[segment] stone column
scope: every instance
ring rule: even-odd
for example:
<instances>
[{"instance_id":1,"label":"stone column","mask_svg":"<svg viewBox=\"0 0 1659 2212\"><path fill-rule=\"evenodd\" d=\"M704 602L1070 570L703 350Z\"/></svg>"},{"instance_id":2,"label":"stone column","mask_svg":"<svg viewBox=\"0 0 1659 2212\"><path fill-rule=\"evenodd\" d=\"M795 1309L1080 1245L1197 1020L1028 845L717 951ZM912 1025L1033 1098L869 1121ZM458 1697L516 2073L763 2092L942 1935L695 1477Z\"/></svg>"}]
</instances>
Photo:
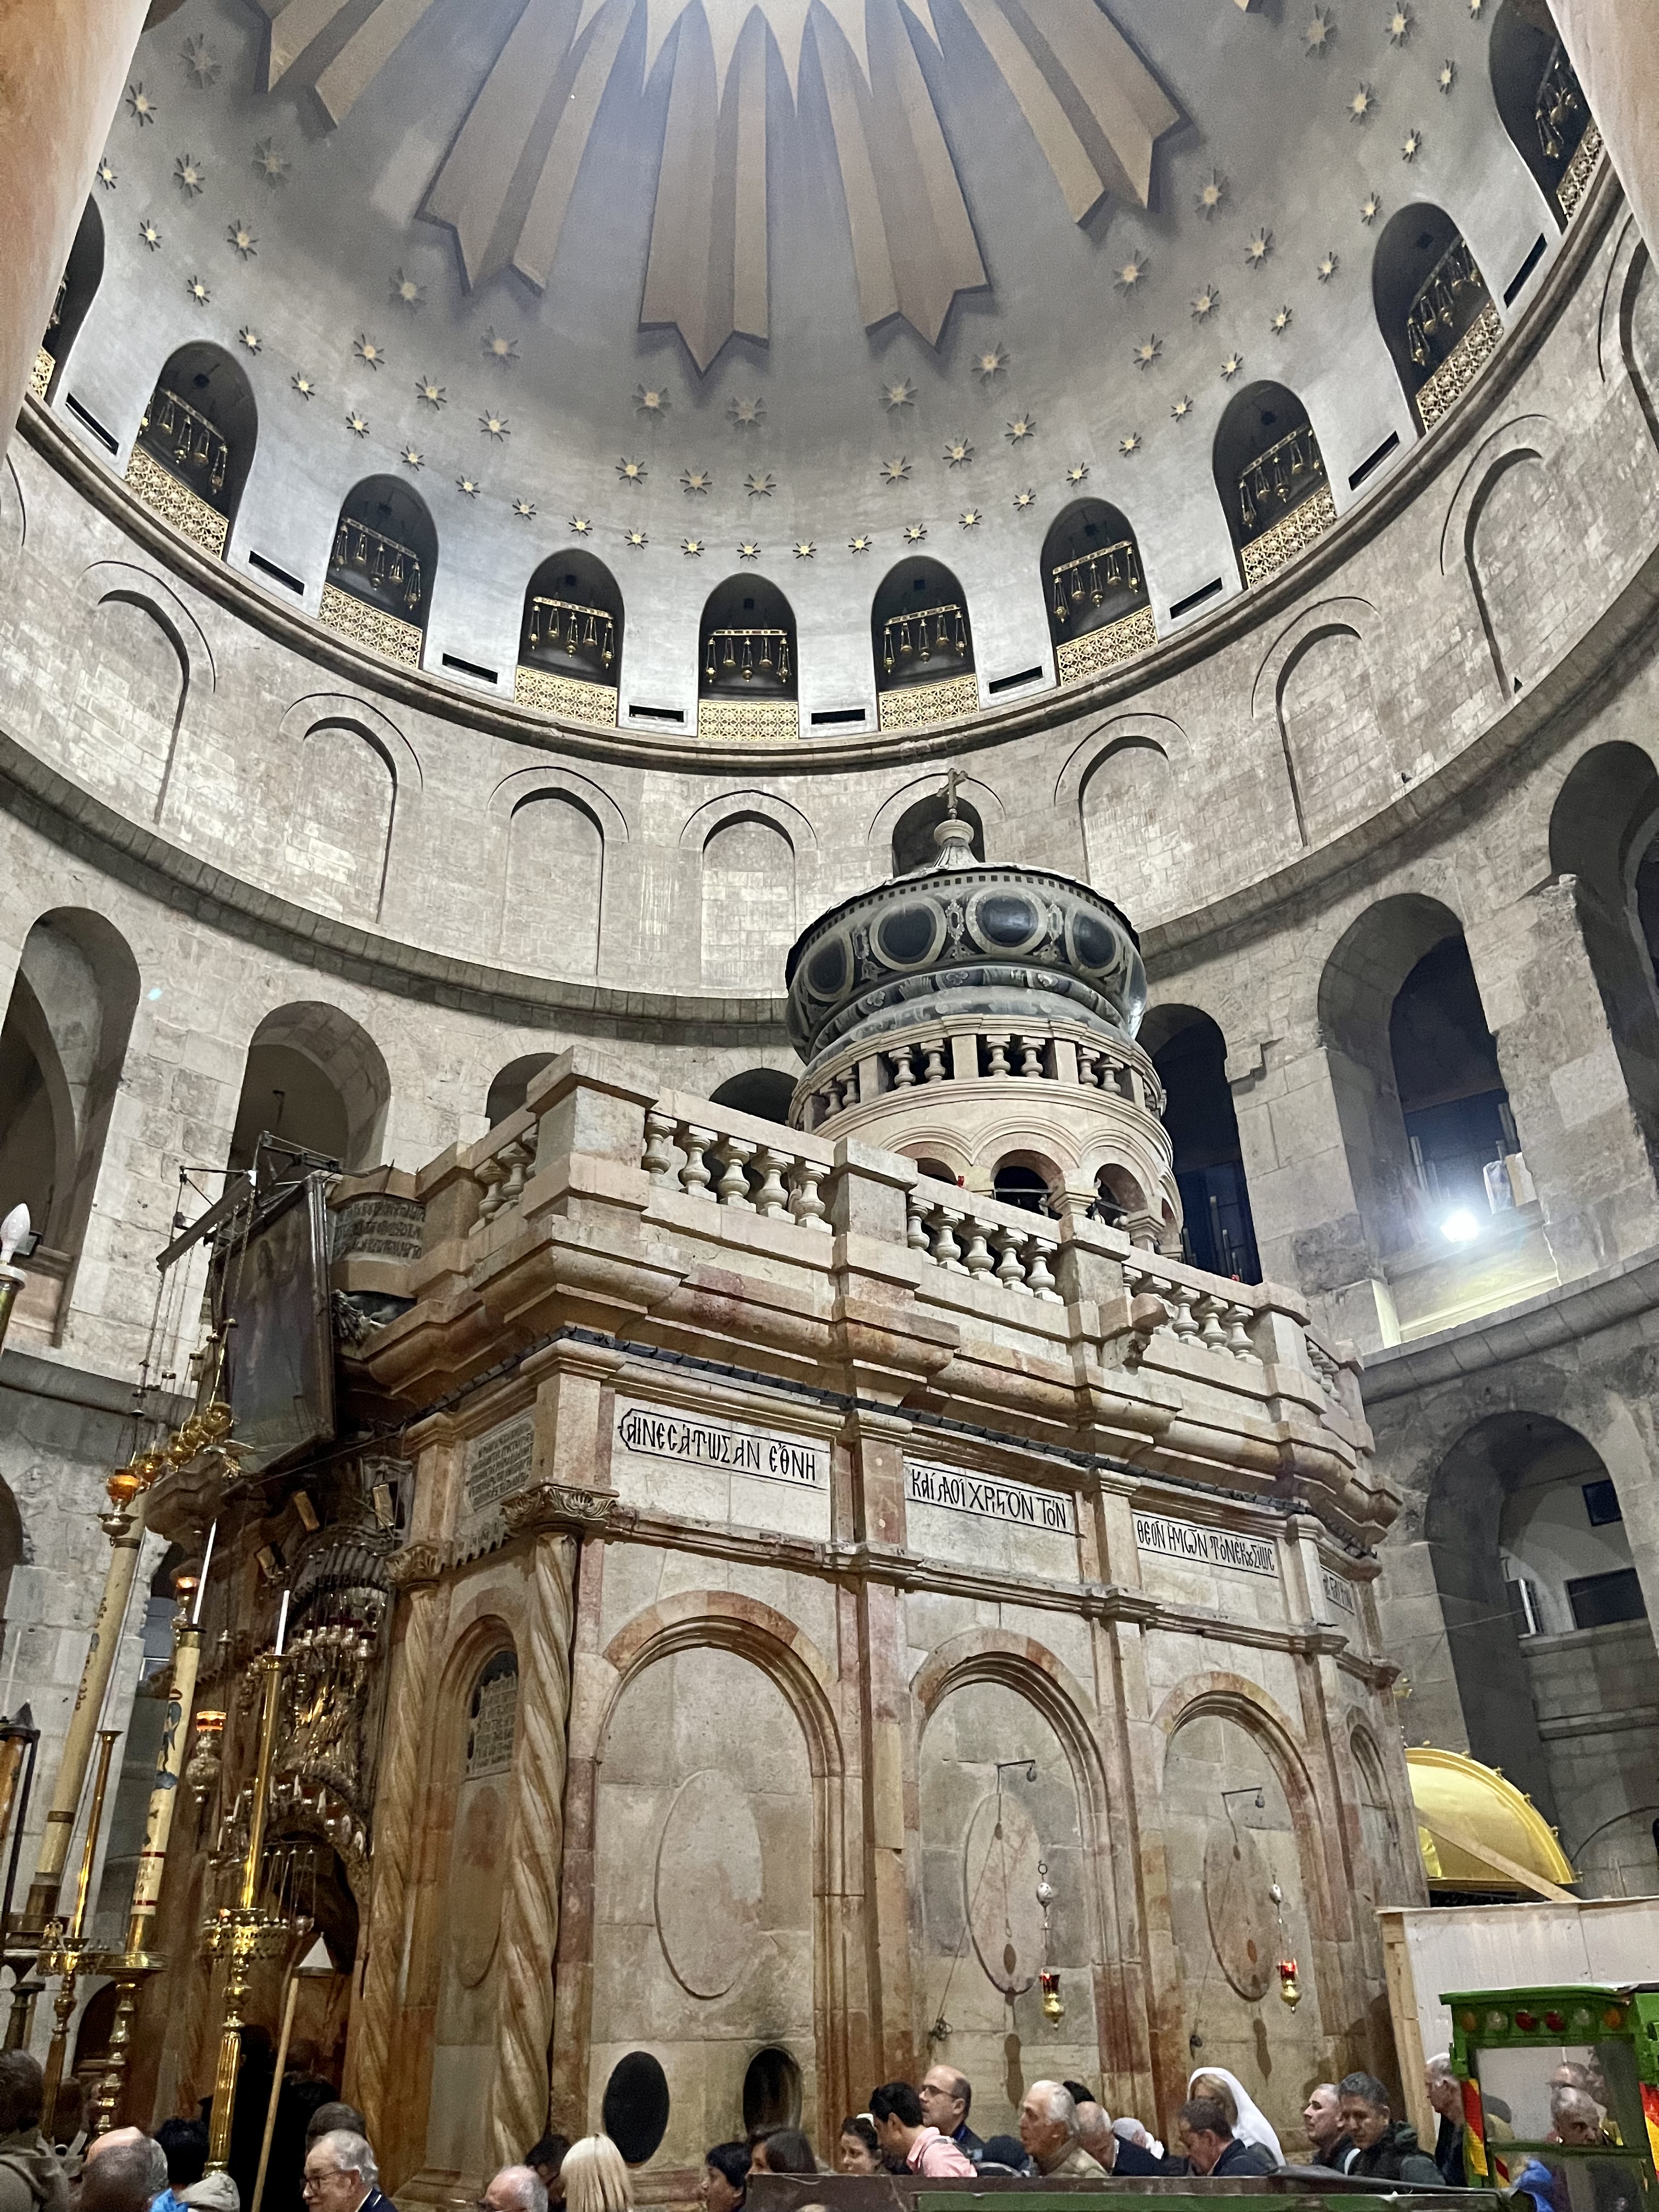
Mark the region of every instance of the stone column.
<instances>
[{"instance_id":1,"label":"stone column","mask_svg":"<svg viewBox=\"0 0 1659 2212\"><path fill-rule=\"evenodd\" d=\"M393 2077L392 2052L406 1938L410 1875L416 1846L416 1790L429 1729L432 1656L443 1607L440 1581L441 1553L433 1543L410 1544L388 1564L394 1590L408 1594L388 1701L386 1741L378 1778L367 1959L359 2002L354 2008L346 2085L368 2121L371 2139L384 2145L392 2140L388 2095Z\"/></svg>"},{"instance_id":2,"label":"stone column","mask_svg":"<svg viewBox=\"0 0 1659 2212\"><path fill-rule=\"evenodd\" d=\"M1562 1280L1592 1272L1659 1244L1659 1191L1589 951L1576 878L1564 875L1510 907L1470 924L1467 941L1527 1164L1541 1202L1546 1231Z\"/></svg>"},{"instance_id":3,"label":"stone column","mask_svg":"<svg viewBox=\"0 0 1659 2212\"><path fill-rule=\"evenodd\" d=\"M0 200L8 210L8 247L0 262L0 407L7 439L20 410L34 359L146 14L146 0L0 0L0 49L6 59L0 82Z\"/></svg>"},{"instance_id":4,"label":"stone column","mask_svg":"<svg viewBox=\"0 0 1659 2212\"><path fill-rule=\"evenodd\" d=\"M1651 14L1623 0L1553 0L1552 13L1643 234L1651 250L1659 251L1659 145L1652 125L1659 104L1659 49Z\"/></svg>"}]
</instances>

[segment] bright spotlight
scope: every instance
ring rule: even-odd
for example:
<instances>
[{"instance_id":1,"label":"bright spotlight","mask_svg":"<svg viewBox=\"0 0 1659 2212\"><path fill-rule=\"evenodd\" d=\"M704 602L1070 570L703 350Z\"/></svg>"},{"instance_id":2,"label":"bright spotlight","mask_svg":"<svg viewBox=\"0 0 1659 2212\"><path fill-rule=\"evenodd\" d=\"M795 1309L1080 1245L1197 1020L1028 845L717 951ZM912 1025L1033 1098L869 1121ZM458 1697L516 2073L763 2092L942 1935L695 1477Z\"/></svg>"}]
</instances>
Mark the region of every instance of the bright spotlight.
<instances>
[{"instance_id":1,"label":"bright spotlight","mask_svg":"<svg viewBox=\"0 0 1659 2212\"><path fill-rule=\"evenodd\" d=\"M1449 1241L1456 1244L1466 1243L1478 1237L1480 1225L1473 1212L1467 1208L1459 1207L1445 1217L1440 1225L1443 1235Z\"/></svg>"}]
</instances>

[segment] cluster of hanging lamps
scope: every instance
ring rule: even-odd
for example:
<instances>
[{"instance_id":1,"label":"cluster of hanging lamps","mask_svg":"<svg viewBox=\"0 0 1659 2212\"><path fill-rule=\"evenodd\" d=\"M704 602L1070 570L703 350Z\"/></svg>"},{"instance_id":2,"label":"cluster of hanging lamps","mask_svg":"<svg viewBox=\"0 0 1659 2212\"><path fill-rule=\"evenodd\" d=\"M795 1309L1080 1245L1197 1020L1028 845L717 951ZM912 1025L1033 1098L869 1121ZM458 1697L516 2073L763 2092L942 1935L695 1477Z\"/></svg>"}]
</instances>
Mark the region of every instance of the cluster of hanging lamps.
<instances>
[{"instance_id":1,"label":"cluster of hanging lamps","mask_svg":"<svg viewBox=\"0 0 1659 2212\"><path fill-rule=\"evenodd\" d=\"M228 450L227 442L206 418L173 392L161 387L155 397L161 404L155 426L156 436L170 443L173 461L178 469L209 469L210 490L216 495L222 490L228 470ZM141 432L149 430L157 406L155 398L141 422Z\"/></svg>"},{"instance_id":2,"label":"cluster of hanging lamps","mask_svg":"<svg viewBox=\"0 0 1659 2212\"><path fill-rule=\"evenodd\" d=\"M537 598L532 601L527 641L531 653L544 651L596 656L604 668L609 669L614 659L614 622L611 616L602 610L568 602Z\"/></svg>"},{"instance_id":3,"label":"cluster of hanging lamps","mask_svg":"<svg viewBox=\"0 0 1659 2212\"><path fill-rule=\"evenodd\" d=\"M738 679L749 684L757 677L785 685L790 681L790 655L787 633L781 629L763 629L750 630L714 630L708 635L705 649L703 673L706 684Z\"/></svg>"},{"instance_id":4,"label":"cluster of hanging lamps","mask_svg":"<svg viewBox=\"0 0 1659 2212\"><path fill-rule=\"evenodd\" d=\"M1561 160L1569 148L1571 128L1577 116L1583 112L1583 100L1576 76L1567 61L1563 46L1558 42L1552 52L1540 84L1534 112L1543 157L1551 161Z\"/></svg>"},{"instance_id":5,"label":"cluster of hanging lamps","mask_svg":"<svg viewBox=\"0 0 1659 2212\"><path fill-rule=\"evenodd\" d=\"M883 660L885 674L892 675L899 662L914 657L918 662L928 662L936 653L964 657L968 648L968 633L961 607L951 604L891 617L883 624Z\"/></svg>"},{"instance_id":6,"label":"cluster of hanging lamps","mask_svg":"<svg viewBox=\"0 0 1659 2212\"><path fill-rule=\"evenodd\" d=\"M1440 331L1451 332L1457 319L1457 296L1470 284L1480 286L1484 282L1465 241L1458 238L1441 258L1413 301L1406 318L1409 356L1417 367L1426 369L1432 364Z\"/></svg>"},{"instance_id":7,"label":"cluster of hanging lamps","mask_svg":"<svg viewBox=\"0 0 1659 2212\"><path fill-rule=\"evenodd\" d=\"M1133 540L1124 540L1055 567L1051 574L1054 587L1053 614L1057 623L1064 623L1085 601L1091 609L1100 607L1109 592L1126 589L1138 598L1143 588Z\"/></svg>"},{"instance_id":8,"label":"cluster of hanging lamps","mask_svg":"<svg viewBox=\"0 0 1659 2212\"><path fill-rule=\"evenodd\" d=\"M378 590L401 591L404 606L412 610L420 602L421 590L419 558L412 551L353 518L343 514L339 520L331 564L334 569L356 568L363 571L368 582Z\"/></svg>"},{"instance_id":9,"label":"cluster of hanging lamps","mask_svg":"<svg viewBox=\"0 0 1659 2212\"><path fill-rule=\"evenodd\" d=\"M1297 488L1296 479L1308 471L1319 474L1319 457L1310 428L1304 427L1291 432L1245 467L1238 479L1241 518L1246 530L1255 528L1261 510L1272 499L1285 506Z\"/></svg>"}]
</instances>

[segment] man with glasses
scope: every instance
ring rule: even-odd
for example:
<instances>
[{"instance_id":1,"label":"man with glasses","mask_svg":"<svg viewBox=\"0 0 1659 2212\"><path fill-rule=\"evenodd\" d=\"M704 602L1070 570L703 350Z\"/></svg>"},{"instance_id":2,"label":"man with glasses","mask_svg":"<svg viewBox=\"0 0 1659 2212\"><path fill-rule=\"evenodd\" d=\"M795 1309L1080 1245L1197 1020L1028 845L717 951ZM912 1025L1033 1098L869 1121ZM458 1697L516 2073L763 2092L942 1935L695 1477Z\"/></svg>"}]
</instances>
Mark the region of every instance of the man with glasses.
<instances>
[{"instance_id":1,"label":"man with glasses","mask_svg":"<svg viewBox=\"0 0 1659 2212\"><path fill-rule=\"evenodd\" d=\"M323 2135L309 2146L305 2160L303 2194L307 2212L396 2212L396 2209L379 2189L379 2169L369 2143L362 2134L338 2128Z\"/></svg>"}]
</instances>

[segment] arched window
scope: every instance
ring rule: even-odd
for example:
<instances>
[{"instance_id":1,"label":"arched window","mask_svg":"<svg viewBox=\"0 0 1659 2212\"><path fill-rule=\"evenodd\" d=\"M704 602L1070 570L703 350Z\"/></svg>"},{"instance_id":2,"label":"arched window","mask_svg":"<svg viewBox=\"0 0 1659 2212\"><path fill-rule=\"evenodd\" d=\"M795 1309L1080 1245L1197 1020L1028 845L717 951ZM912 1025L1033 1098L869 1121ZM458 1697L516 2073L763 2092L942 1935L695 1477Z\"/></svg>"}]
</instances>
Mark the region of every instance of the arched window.
<instances>
[{"instance_id":1,"label":"arched window","mask_svg":"<svg viewBox=\"0 0 1659 2212\"><path fill-rule=\"evenodd\" d=\"M1037 1163L1030 1154L1010 1153L997 1163L994 1170L993 1195L1000 1202L1051 1218L1054 1212L1051 1194L1062 1179L1057 1174Z\"/></svg>"},{"instance_id":2,"label":"arched window","mask_svg":"<svg viewBox=\"0 0 1659 2212\"><path fill-rule=\"evenodd\" d=\"M1449 215L1432 204L1414 203L1395 212L1379 239L1372 268L1373 303L1377 319L1404 389L1424 430L1431 427L1468 385L1497 344L1503 326L1479 266Z\"/></svg>"},{"instance_id":3,"label":"arched window","mask_svg":"<svg viewBox=\"0 0 1659 2212\"><path fill-rule=\"evenodd\" d=\"M798 683L795 619L787 599L775 586L757 574L730 577L711 593L704 606L699 635L699 736L719 739L788 739L799 735Z\"/></svg>"},{"instance_id":4,"label":"arched window","mask_svg":"<svg viewBox=\"0 0 1659 2212\"><path fill-rule=\"evenodd\" d=\"M1275 383L1258 382L1236 395L1224 411L1214 439L1213 471L1247 586L1262 580L1295 557L1334 522L1335 512L1319 446L1303 404L1287 388Z\"/></svg>"},{"instance_id":5,"label":"arched window","mask_svg":"<svg viewBox=\"0 0 1659 2212\"><path fill-rule=\"evenodd\" d=\"M101 218L94 202L88 198L82 216L31 376L31 391L42 401L49 400L58 381L76 336L101 280L104 263L104 236Z\"/></svg>"},{"instance_id":6,"label":"arched window","mask_svg":"<svg viewBox=\"0 0 1659 2212\"><path fill-rule=\"evenodd\" d=\"M1063 684L1089 678L1150 647L1157 641L1139 550L1133 529L1118 508L1090 499L1068 506L1050 528L1042 550L1042 568L1059 681Z\"/></svg>"},{"instance_id":7,"label":"arched window","mask_svg":"<svg viewBox=\"0 0 1659 2212\"><path fill-rule=\"evenodd\" d=\"M953 573L935 561L917 556L891 568L875 593L872 612L872 646L880 729L902 732L974 714L979 703L971 630L965 593Z\"/></svg>"},{"instance_id":8,"label":"arched window","mask_svg":"<svg viewBox=\"0 0 1659 2212\"><path fill-rule=\"evenodd\" d=\"M1489 64L1495 101L1506 131L1543 191L1559 226L1564 227L1583 198L1601 150L1601 138L1582 88L1565 50L1546 0L1503 0L1490 34Z\"/></svg>"},{"instance_id":9,"label":"arched window","mask_svg":"<svg viewBox=\"0 0 1659 2212\"><path fill-rule=\"evenodd\" d=\"M728 1078L710 1093L712 1102L760 1119L788 1125L790 1103L794 1092L794 1079L787 1072L759 1066Z\"/></svg>"},{"instance_id":10,"label":"arched window","mask_svg":"<svg viewBox=\"0 0 1659 2212\"><path fill-rule=\"evenodd\" d=\"M50 1342L60 1330L63 1303L85 1238L108 1127L139 995L139 970L124 939L101 917L82 909L58 909L40 917L27 934L0 1036L0 1215L21 1200L41 1240L28 1264L32 1281L20 1320L38 1322Z\"/></svg>"},{"instance_id":11,"label":"arched window","mask_svg":"<svg viewBox=\"0 0 1659 2212\"><path fill-rule=\"evenodd\" d=\"M377 1046L358 1024L337 1007L311 1001L289 1005L267 1014L250 1040L228 1164L232 1169L254 1166L262 1134L272 1139L258 1161L262 1180L289 1167L301 1153L315 1154L350 1173L375 1165L380 1157L391 1089L389 1073Z\"/></svg>"},{"instance_id":12,"label":"arched window","mask_svg":"<svg viewBox=\"0 0 1659 2212\"><path fill-rule=\"evenodd\" d=\"M486 1113L489 1127L494 1128L525 1106L530 1084L551 1061L552 1054L534 1054L516 1058L500 1071L490 1084L486 1100Z\"/></svg>"},{"instance_id":13,"label":"arched window","mask_svg":"<svg viewBox=\"0 0 1659 2212\"><path fill-rule=\"evenodd\" d=\"M526 589L514 688L515 701L565 719L605 727L617 724L624 614L619 588L606 565L583 550L571 550L551 556L537 568Z\"/></svg>"},{"instance_id":14,"label":"arched window","mask_svg":"<svg viewBox=\"0 0 1659 2212\"><path fill-rule=\"evenodd\" d=\"M178 349L166 362L151 396L128 465L127 483L138 497L209 555L222 556L257 441L257 411L251 387L239 364L216 345L194 342Z\"/></svg>"},{"instance_id":15,"label":"arched window","mask_svg":"<svg viewBox=\"0 0 1659 2212\"><path fill-rule=\"evenodd\" d=\"M435 528L423 501L398 479L379 476L361 481L348 495L341 508L319 617L328 627L394 659L416 666L420 663L438 550Z\"/></svg>"}]
</instances>

